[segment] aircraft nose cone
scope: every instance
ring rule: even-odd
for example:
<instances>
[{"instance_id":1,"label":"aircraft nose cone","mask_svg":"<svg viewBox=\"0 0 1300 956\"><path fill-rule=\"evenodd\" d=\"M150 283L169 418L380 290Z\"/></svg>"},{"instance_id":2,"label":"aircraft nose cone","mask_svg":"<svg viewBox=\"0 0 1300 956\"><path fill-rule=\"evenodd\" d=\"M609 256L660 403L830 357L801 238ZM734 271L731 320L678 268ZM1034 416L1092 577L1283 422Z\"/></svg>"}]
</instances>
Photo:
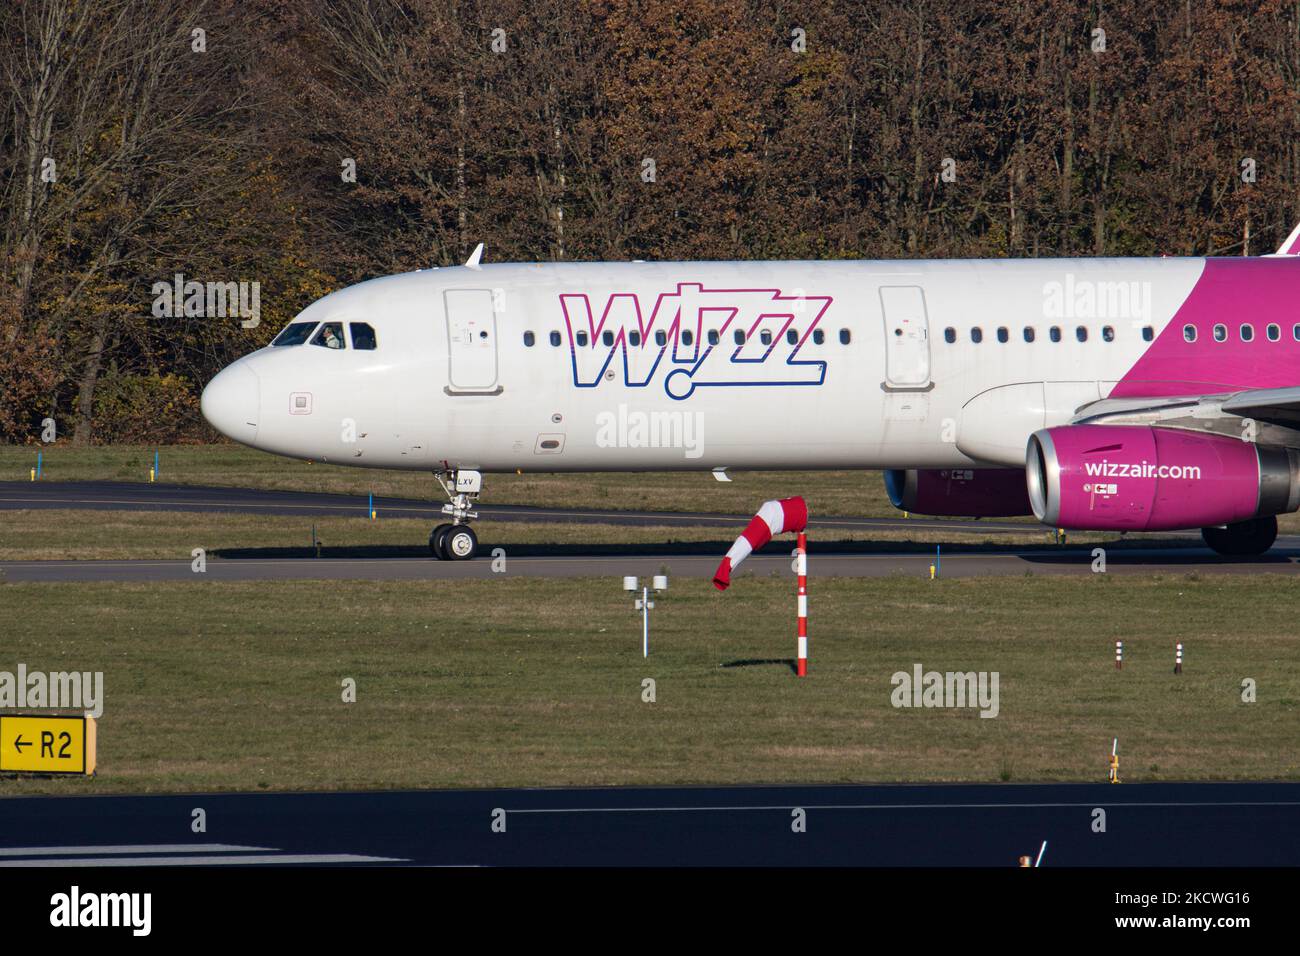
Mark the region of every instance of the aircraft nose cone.
<instances>
[{"instance_id":1,"label":"aircraft nose cone","mask_svg":"<svg viewBox=\"0 0 1300 956\"><path fill-rule=\"evenodd\" d=\"M260 411L260 379L247 365L237 362L220 372L204 389L201 396L201 410L205 419L222 434L241 443L252 444L257 434Z\"/></svg>"}]
</instances>

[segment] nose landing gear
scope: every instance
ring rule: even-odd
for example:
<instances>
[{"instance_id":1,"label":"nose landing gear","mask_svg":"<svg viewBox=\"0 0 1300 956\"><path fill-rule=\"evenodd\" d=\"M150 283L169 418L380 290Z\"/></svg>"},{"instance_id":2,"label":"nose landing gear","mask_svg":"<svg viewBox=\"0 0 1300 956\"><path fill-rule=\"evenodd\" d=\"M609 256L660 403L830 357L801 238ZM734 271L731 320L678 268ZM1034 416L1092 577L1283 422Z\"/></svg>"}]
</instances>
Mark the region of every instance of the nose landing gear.
<instances>
[{"instance_id":1,"label":"nose landing gear","mask_svg":"<svg viewBox=\"0 0 1300 956\"><path fill-rule=\"evenodd\" d=\"M452 519L451 523L440 524L430 533L429 544L430 552L436 558L443 560L470 560L476 556L478 548L477 536L467 523L479 515L471 509L481 491L482 477L478 471L460 470L449 470L435 476L450 501L441 510Z\"/></svg>"}]
</instances>

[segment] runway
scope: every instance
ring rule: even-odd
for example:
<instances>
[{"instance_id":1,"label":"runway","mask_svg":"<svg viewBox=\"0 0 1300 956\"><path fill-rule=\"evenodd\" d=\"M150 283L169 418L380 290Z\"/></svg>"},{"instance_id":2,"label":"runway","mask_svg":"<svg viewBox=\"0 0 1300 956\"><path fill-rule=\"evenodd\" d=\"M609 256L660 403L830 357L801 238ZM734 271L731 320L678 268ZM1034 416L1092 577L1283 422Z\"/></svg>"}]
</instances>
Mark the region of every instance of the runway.
<instances>
[{"instance_id":1,"label":"runway","mask_svg":"<svg viewBox=\"0 0 1300 956\"><path fill-rule=\"evenodd\" d=\"M711 579L722 551L750 516L701 513L546 508L496 505L478 509L485 520L720 528L718 541L664 545L539 545L482 539L479 559L467 563L432 560L423 546L359 548L315 558L307 548L264 548L210 551L204 572L195 572L188 554L173 560L88 560L0 561L0 579L12 582L107 582L329 580L442 580L495 579L503 576L568 577L668 574ZM262 490L116 482L0 482L0 510L52 508L260 513L317 516L364 516L367 500L351 496ZM1300 536L1280 537L1274 550L1256 559L1226 559L1192 543L1198 538L1166 536L1143 548L1132 541L1107 546L1106 573L1296 573L1300 568ZM1093 574L1092 547L1023 546L1016 548L956 545L942 552L939 574L943 579L1002 574ZM926 545L841 544L819 551L815 533L810 546L810 570L816 575L870 578L897 575L927 577L935 553ZM878 529L992 534L1043 530L1037 525L1004 521L839 517L814 521L814 531ZM781 542L750 558L739 575L789 574L789 543ZM439 519L440 511L432 502L382 497L375 502L380 515Z\"/></svg>"},{"instance_id":2,"label":"runway","mask_svg":"<svg viewBox=\"0 0 1300 956\"><path fill-rule=\"evenodd\" d=\"M237 488L119 482L9 482L0 482L0 510L33 509L67 509L267 514L315 517L366 517L370 499L363 496ZM742 528L752 515L687 512L516 506L483 503L476 506L482 520L613 524L620 525ZM817 527L835 529L874 529L987 533L1047 531L1031 522L905 518L901 516L880 518L836 517L816 518ZM442 520L441 502L399 498L375 497L375 508L381 517L423 518L433 523Z\"/></svg>"},{"instance_id":3,"label":"runway","mask_svg":"<svg viewBox=\"0 0 1300 956\"><path fill-rule=\"evenodd\" d=\"M1045 840L1044 866L1294 866L1300 863L1300 783L1108 784L551 789L13 798L0 800L0 866L268 866L294 864L405 864L463 866L610 865L633 866L1014 866L1022 853L1036 855ZM194 808L203 808L210 831L189 833ZM1104 811L1104 832L1096 832L1097 808ZM794 827L802 810L802 832Z\"/></svg>"},{"instance_id":4,"label":"runway","mask_svg":"<svg viewBox=\"0 0 1300 956\"><path fill-rule=\"evenodd\" d=\"M290 580L443 580L498 579L511 576L555 578L660 574L711 579L720 558L693 554L542 555L511 557L507 549L502 563L494 562L489 542L487 552L472 562L443 562L428 557L378 558L208 558L204 573L194 573L190 560L0 561L0 580L15 582L216 582ZM1106 574L1190 573L1215 574L1295 573L1300 570L1300 549L1292 546L1253 560L1226 560L1204 548L1111 550L1108 554ZM1093 559L1089 549L953 553L941 557L941 578L1026 574L1091 575ZM819 554L810 545L809 570L815 576L874 578L896 575L928 577L933 553ZM754 555L736 577L790 573L790 557L785 553Z\"/></svg>"}]
</instances>

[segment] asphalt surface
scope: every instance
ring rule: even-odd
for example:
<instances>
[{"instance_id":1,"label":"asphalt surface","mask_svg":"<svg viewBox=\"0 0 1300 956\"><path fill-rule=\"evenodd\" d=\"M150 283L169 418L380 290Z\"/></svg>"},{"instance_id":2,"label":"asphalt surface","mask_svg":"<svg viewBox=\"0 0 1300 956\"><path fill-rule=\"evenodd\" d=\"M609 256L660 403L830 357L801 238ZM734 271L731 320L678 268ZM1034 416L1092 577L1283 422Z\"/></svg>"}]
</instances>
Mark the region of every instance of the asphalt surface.
<instances>
[{"instance_id":1,"label":"asphalt surface","mask_svg":"<svg viewBox=\"0 0 1300 956\"><path fill-rule=\"evenodd\" d=\"M366 517L370 498L363 496L153 483L28 481L24 482L0 482L0 510L39 509L139 510L290 515L313 517ZM738 532L753 515L731 515L715 513L578 509L483 504L475 506L481 520L609 524L639 526L727 527ZM1047 531L1039 525L1025 522L907 518L835 517L815 520L819 528L843 529L936 530L959 532L992 533ZM426 518L432 522L442 521L441 501L378 497L373 500L380 517Z\"/></svg>"},{"instance_id":2,"label":"asphalt surface","mask_svg":"<svg viewBox=\"0 0 1300 956\"><path fill-rule=\"evenodd\" d=\"M445 562L426 557L392 558L208 558L204 573L194 573L190 560L0 561L0 577L8 581L96 582L326 580L441 580L494 579L513 575L534 577L645 576L661 573L677 576L712 578L721 556L654 554L607 555L592 557L553 555L505 558L503 565L486 553L470 562ZM1300 570L1300 550L1289 548L1252 560L1226 560L1205 549L1113 550L1108 552L1107 574L1212 572L1216 574L1295 573ZM973 553L942 556L939 574L945 578L997 575L1050 574L1091 575L1093 559L1089 550ZM871 578L900 574L928 577L933 554L819 554L810 544L809 573L813 575ZM750 557L735 577L791 573L789 555L761 555Z\"/></svg>"},{"instance_id":3,"label":"asphalt surface","mask_svg":"<svg viewBox=\"0 0 1300 956\"><path fill-rule=\"evenodd\" d=\"M1021 854L1036 856L1046 840L1042 866L1300 866L1300 783L1102 785L804 786L715 788L643 788L127 796L0 799L0 866L152 866L325 864L713 866L724 865L1013 866ZM206 833L190 832L195 807L205 810ZM805 811L806 832L792 830L796 807ZM1105 811L1105 832L1094 832L1097 807Z\"/></svg>"},{"instance_id":4,"label":"asphalt surface","mask_svg":"<svg viewBox=\"0 0 1300 956\"><path fill-rule=\"evenodd\" d=\"M555 577L668 574L711 578L726 544L750 517L745 515L484 505L479 508L482 519L659 526L719 527L719 542L660 546L509 545L498 551L491 540L482 541L479 559L469 562L436 561L421 546L354 549L339 556L313 557L306 548L224 550L208 553L205 572L195 572L187 555L174 560L0 561L0 577L8 581L95 582L321 580L457 580L515 575ZM311 516L365 515L368 499L342 495L177 485L106 482L4 482L0 484L0 510L53 508L287 514ZM1295 573L1300 570L1300 537L1282 537L1270 553L1254 559L1225 559L1202 547L1182 546L1108 547L1106 573ZM939 564L940 577L1092 573L1092 548L1041 546L1003 549L985 546L944 551ZM895 574L928 576L935 553L904 544L819 551L815 536L810 544L809 567L814 575L872 578ZM816 520L814 530L861 529L993 533L1041 529L1037 525L1011 522L849 517ZM434 503L409 499L380 498L374 503L381 516L423 517L434 523L442 515ZM739 576L790 572L787 541L749 558Z\"/></svg>"}]
</instances>

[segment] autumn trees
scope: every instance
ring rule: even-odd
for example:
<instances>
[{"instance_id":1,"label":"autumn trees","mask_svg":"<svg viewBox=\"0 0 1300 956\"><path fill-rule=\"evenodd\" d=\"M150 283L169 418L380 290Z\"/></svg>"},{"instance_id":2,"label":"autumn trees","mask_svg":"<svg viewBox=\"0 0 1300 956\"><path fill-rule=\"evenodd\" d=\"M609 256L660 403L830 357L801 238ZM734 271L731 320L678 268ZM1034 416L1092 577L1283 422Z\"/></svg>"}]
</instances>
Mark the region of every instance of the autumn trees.
<instances>
[{"instance_id":1,"label":"autumn trees","mask_svg":"<svg viewBox=\"0 0 1300 956\"><path fill-rule=\"evenodd\" d=\"M378 274L460 261L481 240L494 260L1237 254L1270 252L1300 217L1300 13L1282 0L1081 3L1070 0L877 0L859 5L822 0L348 0L98 0L15 0L0 9L0 270L0 440L35 441L46 416L79 441L203 438L195 397L222 363L262 342L299 309L331 288ZM155 316L151 289L179 274L198 281L259 282L263 314L255 327L217 316Z\"/></svg>"}]
</instances>

